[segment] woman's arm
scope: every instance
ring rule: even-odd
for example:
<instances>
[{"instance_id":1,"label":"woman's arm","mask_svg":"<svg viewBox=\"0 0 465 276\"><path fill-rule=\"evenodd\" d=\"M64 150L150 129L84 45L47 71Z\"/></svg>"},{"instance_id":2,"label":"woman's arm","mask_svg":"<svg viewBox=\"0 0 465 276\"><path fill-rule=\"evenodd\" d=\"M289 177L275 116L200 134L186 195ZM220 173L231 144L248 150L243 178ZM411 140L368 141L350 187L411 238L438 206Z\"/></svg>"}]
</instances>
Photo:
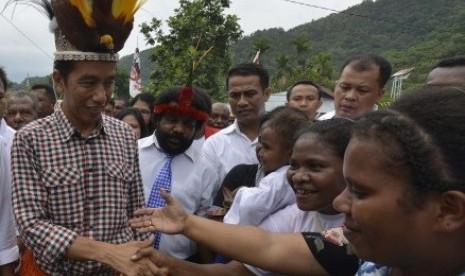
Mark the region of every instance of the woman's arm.
<instances>
[{"instance_id":1,"label":"woman's arm","mask_svg":"<svg viewBox=\"0 0 465 276\"><path fill-rule=\"evenodd\" d=\"M301 274L326 275L327 273L315 259L311 253L301 233L285 234L271 233L256 227L230 225L213 221L192 215L187 214L178 203L167 192L161 191L162 195L168 204L166 208L154 209L140 209L135 212L137 218L131 221L131 225L143 232L158 231L170 234L183 234L199 243L204 244L216 252L223 254L235 260L273 271L286 274Z\"/></svg>"}]
</instances>

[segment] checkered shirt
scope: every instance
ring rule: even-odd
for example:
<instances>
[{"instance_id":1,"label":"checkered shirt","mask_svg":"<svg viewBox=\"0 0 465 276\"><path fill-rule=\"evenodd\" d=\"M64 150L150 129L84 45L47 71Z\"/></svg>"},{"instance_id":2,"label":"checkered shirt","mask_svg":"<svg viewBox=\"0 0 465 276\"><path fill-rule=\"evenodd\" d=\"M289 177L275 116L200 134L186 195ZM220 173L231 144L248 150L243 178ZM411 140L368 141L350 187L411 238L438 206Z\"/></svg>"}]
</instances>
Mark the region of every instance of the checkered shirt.
<instances>
[{"instance_id":1,"label":"checkered shirt","mask_svg":"<svg viewBox=\"0 0 465 276\"><path fill-rule=\"evenodd\" d=\"M27 247L31 249L38 264L48 275L116 275L109 267L100 263L91 261L69 261L64 256L78 235L100 241L116 244L145 239L148 235L135 233L128 225L128 221L132 216L134 210L143 207L144 199L139 166L137 146L132 130L122 122L103 115L99 128L86 139L82 137L66 118L62 110L58 108L53 115L33 122L17 132L12 148L12 181L13 205L21 236Z\"/></svg>"}]
</instances>

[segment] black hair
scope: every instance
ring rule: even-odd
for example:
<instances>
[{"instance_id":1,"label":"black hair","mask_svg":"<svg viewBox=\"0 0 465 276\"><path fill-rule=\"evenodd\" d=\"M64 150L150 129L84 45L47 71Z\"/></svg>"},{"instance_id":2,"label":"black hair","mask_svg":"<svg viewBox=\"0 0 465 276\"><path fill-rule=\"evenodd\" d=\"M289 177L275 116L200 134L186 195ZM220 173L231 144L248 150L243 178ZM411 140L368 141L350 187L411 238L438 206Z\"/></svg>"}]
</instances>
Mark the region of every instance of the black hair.
<instances>
[{"instance_id":1,"label":"black hair","mask_svg":"<svg viewBox=\"0 0 465 276\"><path fill-rule=\"evenodd\" d=\"M144 93L137 94L131 101L130 104L131 108L139 100L146 103L149 107L151 116L149 122L146 126L149 133L153 133L156 127L156 118L154 114L153 115L154 109L154 105L156 98L155 96L149 93L144 92Z\"/></svg>"},{"instance_id":2,"label":"black hair","mask_svg":"<svg viewBox=\"0 0 465 276\"><path fill-rule=\"evenodd\" d=\"M269 86L269 74L267 70L262 66L254 63L242 63L233 68L230 69L227 75L226 82L226 87L228 90L229 86L229 79L234 76L258 76L260 80L260 85L263 90L267 89Z\"/></svg>"},{"instance_id":3,"label":"black hair","mask_svg":"<svg viewBox=\"0 0 465 276\"><path fill-rule=\"evenodd\" d=\"M20 98L25 98L25 97L30 99L32 103L32 107L37 114L39 111L39 101L36 95L34 94L29 91L17 90L19 91L12 91L8 92L7 98L8 100L12 100Z\"/></svg>"},{"instance_id":4,"label":"black hair","mask_svg":"<svg viewBox=\"0 0 465 276\"><path fill-rule=\"evenodd\" d=\"M56 102L56 98L55 93L53 87L47 84L36 84L31 87L31 90L35 90L44 89L46 93L47 96L51 102Z\"/></svg>"},{"instance_id":5,"label":"black hair","mask_svg":"<svg viewBox=\"0 0 465 276\"><path fill-rule=\"evenodd\" d=\"M282 146L287 149L292 150L294 142L293 138L297 131L298 131L308 124L308 116L302 111L296 108L285 106L280 106L275 108L271 111L265 114L260 120L260 127L263 127L266 123L266 127L270 127L275 133L276 137L279 137L279 140Z\"/></svg>"},{"instance_id":6,"label":"black hair","mask_svg":"<svg viewBox=\"0 0 465 276\"><path fill-rule=\"evenodd\" d=\"M139 110L135 108L129 107L130 108L125 108L117 112L114 117L122 121L126 116L131 115L136 119L139 125L141 132L140 138L144 138L150 135L144 122L142 115L139 111Z\"/></svg>"},{"instance_id":7,"label":"black hair","mask_svg":"<svg viewBox=\"0 0 465 276\"><path fill-rule=\"evenodd\" d=\"M199 96L202 97L206 104L205 108L206 108L205 112L210 115L212 111L212 103L211 98L204 89L196 88L196 94L197 92Z\"/></svg>"},{"instance_id":8,"label":"black hair","mask_svg":"<svg viewBox=\"0 0 465 276\"><path fill-rule=\"evenodd\" d=\"M342 71L348 66L359 72L363 72L371 70L372 66L375 65L379 67L379 71L378 82L380 88L383 88L386 84L390 77L392 72L392 67L389 61L382 57L378 55L372 54L368 54L366 55L361 55L353 56L346 60L342 66L340 72L342 75Z\"/></svg>"},{"instance_id":9,"label":"black hair","mask_svg":"<svg viewBox=\"0 0 465 276\"><path fill-rule=\"evenodd\" d=\"M316 122L302 129L295 135L294 140L296 141L305 135L312 135L316 134L321 142L328 146L342 159L344 158L344 154L351 137L351 131L354 123L351 119L337 117L330 119Z\"/></svg>"},{"instance_id":10,"label":"black hair","mask_svg":"<svg viewBox=\"0 0 465 276\"><path fill-rule=\"evenodd\" d=\"M153 113L154 103L156 99L157 98L153 95L149 93L144 92L144 93L137 94L131 101L130 105L133 106L136 102L140 100L141 101L147 103L147 104L149 107L151 113Z\"/></svg>"},{"instance_id":11,"label":"black hair","mask_svg":"<svg viewBox=\"0 0 465 276\"><path fill-rule=\"evenodd\" d=\"M107 102L106 103L106 104L110 104L111 106L115 107L115 99L113 98L108 98Z\"/></svg>"},{"instance_id":12,"label":"black hair","mask_svg":"<svg viewBox=\"0 0 465 276\"><path fill-rule=\"evenodd\" d=\"M321 99L323 94L323 91L320 86L313 82L311 81L306 80L302 81L299 81L295 83L287 90L286 97L288 102L289 102L292 92L293 88L299 85L305 85L312 86L316 88L318 92L318 99Z\"/></svg>"},{"instance_id":13,"label":"black hair","mask_svg":"<svg viewBox=\"0 0 465 276\"><path fill-rule=\"evenodd\" d=\"M53 68L58 71L65 82L65 84L67 80L69 75L74 68L75 63L74 61L66 60L55 60L54 63Z\"/></svg>"},{"instance_id":14,"label":"black hair","mask_svg":"<svg viewBox=\"0 0 465 276\"><path fill-rule=\"evenodd\" d=\"M463 108L465 104L465 91L459 88L447 87L426 87L402 97L397 101L393 103L389 110L370 113L360 120L354 132L355 137L367 137L377 139L388 159L385 165L387 169L394 167L403 168L410 177L411 188L415 205L420 207L426 195L433 193L438 193L450 190L460 190L465 192L465 143L465 112Z\"/></svg>"},{"instance_id":15,"label":"black hair","mask_svg":"<svg viewBox=\"0 0 465 276\"><path fill-rule=\"evenodd\" d=\"M8 87L8 81L7 76L5 71L1 66L0 69L0 80L2 83L5 90L5 93Z\"/></svg>"},{"instance_id":16,"label":"black hair","mask_svg":"<svg viewBox=\"0 0 465 276\"><path fill-rule=\"evenodd\" d=\"M211 112L211 102L206 99L205 94L200 88L193 87L193 98L191 104L192 107L200 111L202 111L208 114ZM155 101L155 105L162 104L168 104L172 102L178 102L178 96L183 87L178 86L176 87L172 87L165 90L159 94ZM157 124L163 115L164 114L157 114L155 118ZM203 123L203 121L197 120L196 125L196 131Z\"/></svg>"},{"instance_id":17,"label":"black hair","mask_svg":"<svg viewBox=\"0 0 465 276\"><path fill-rule=\"evenodd\" d=\"M444 67L448 68L457 67L465 67L465 56L457 56L459 57L454 57L440 60L438 63L433 66L432 70L439 67Z\"/></svg>"}]
</instances>

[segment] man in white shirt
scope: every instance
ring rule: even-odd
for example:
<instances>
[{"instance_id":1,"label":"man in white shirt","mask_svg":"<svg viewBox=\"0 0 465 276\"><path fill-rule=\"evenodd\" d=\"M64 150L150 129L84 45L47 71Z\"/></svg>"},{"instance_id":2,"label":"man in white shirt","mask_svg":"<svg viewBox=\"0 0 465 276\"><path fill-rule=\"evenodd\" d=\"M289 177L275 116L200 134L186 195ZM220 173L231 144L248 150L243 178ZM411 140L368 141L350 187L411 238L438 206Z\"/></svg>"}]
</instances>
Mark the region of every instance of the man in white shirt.
<instances>
[{"instance_id":1,"label":"man in white shirt","mask_svg":"<svg viewBox=\"0 0 465 276\"><path fill-rule=\"evenodd\" d=\"M8 126L3 118L6 107L6 102L5 95L7 88L7 79L5 71L0 66L0 200L0 270L0 275L14 275L15 262L19 257L19 252L16 237L16 225L13 214L11 199L10 160L12 143L14 138L15 130Z\"/></svg>"},{"instance_id":2,"label":"man in white shirt","mask_svg":"<svg viewBox=\"0 0 465 276\"><path fill-rule=\"evenodd\" d=\"M234 123L207 139L202 149L204 157L217 172L222 182L227 173L235 166L239 164L258 164L255 150L260 126L260 118L265 114L265 103L268 99L271 91L269 87L269 74L262 66L252 63L245 63L233 68L228 72L226 83L228 98L232 113L237 117Z\"/></svg>"},{"instance_id":3,"label":"man in white shirt","mask_svg":"<svg viewBox=\"0 0 465 276\"><path fill-rule=\"evenodd\" d=\"M341 68L341 72L340 77L336 84L334 91L334 111L326 113L317 120L325 120L334 117L342 117L355 119L370 111L378 109L376 103L382 98L385 92L384 87L390 77L392 70L390 63L383 57L376 55L363 55L351 57L345 62Z\"/></svg>"},{"instance_id":4,"label":"man in white shirt","mask_svg":"<svg viewBox=\"0 0 465 276\"><path fill-rule=\"evenodd\" d=\"M5 71L0 67L0 135L3 138L1 142L5 147L5 151L6 151L8 155L8 160L11 153L11 149L14 136L15 130L9 126L7 124L3 117L6 110L6 101L5 96L7 88L8 83Z\"/></svg>"},{"instance_id":5,"label":"man in white shirt","mask_svg":"<svg viewBox=\"0 0 465 276\"><path fill-rule=\"evenodd\" d=\"M429 73L426 80L427 85L432 86L457 86L461 87L465 86L465 56L460 57L455 57L441 60L437 63Z\"/></svg>"},{"instance_id":6,"label":"man in white shirt","mask_svg":"<svg viewBox=\"0 0 465 276\"><path fill-rule=\"evenodd\" d=\"M0 275L11 276L15 275L14 272L15 266L14 262L18 260L19 256L19 250L16 241L15 219L14 221L11 199L11 184L9 164L10 160L9 155L6 150L5 144L3 143L3 139L0 135L0 234Z\"/></svg>"},{"instance_id":7,"label":"man in white shirt","mask_svg":"<svg viewBox=\"0 0 465 276\"><path fill-rule=\"evenodd\" d=\"M156 129L153 135L139 140L139 158L146 203L150 207L152 198L157 189L157 182L164 165L171 159L171 175L170 190L172 195L179 200L185 209L189 212L204 216L208 208L212 205L213 197L217 193L220 183L217 173L203 159L199 150L192 144L195 132L208 118L208 105L204 98L199 96L198 90L186 87L176 87L167 90L158 96L155 103ZM182 259L190 259L197 252L196 243L181 235L167 235L161 234L160 239L159 250L171 256Z\"/></svg>"}]
</instances>

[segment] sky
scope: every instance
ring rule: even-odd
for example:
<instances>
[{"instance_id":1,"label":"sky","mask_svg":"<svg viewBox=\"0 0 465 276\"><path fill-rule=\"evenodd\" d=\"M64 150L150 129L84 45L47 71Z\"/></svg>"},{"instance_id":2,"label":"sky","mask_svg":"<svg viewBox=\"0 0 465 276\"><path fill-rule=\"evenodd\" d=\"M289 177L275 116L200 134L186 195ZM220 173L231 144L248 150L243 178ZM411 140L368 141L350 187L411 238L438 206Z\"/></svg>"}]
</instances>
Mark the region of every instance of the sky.
<instances>
[{"instance_id":1,"label":"sky","mask_svg":"<svg viewBox=\"0 0 465 276\"><path fill-rule=\"evenodd\" d=\"M44 76L51 73L52 69L54 47L53 36L48 27L49 21L47 17L31 7L22 5L16 7L10 6L3 10L4 6L8 0L0 0L0 11L4 10L0 15L0 32L2 40L0 44L0 66L6 70L9 80L19 83L27 77ZM323 9L301 5L284 0L232 0L230 8L224 11L229 14L236 14L239 18L239 23L244 32L244 36L260 30L278 27L286 30L322 17L329 15L330 11ZM118 53L122 56L132 54L137 45L142 50L148 48L143 37L139 32L141 23L150 21L153 16L165 22L174 12L179 5L177 0L148 0L135 17L134 28L123 49ZM339 11L362 2L362 0L295 0L299 2Z\"/></svg>"}]
</instances>

